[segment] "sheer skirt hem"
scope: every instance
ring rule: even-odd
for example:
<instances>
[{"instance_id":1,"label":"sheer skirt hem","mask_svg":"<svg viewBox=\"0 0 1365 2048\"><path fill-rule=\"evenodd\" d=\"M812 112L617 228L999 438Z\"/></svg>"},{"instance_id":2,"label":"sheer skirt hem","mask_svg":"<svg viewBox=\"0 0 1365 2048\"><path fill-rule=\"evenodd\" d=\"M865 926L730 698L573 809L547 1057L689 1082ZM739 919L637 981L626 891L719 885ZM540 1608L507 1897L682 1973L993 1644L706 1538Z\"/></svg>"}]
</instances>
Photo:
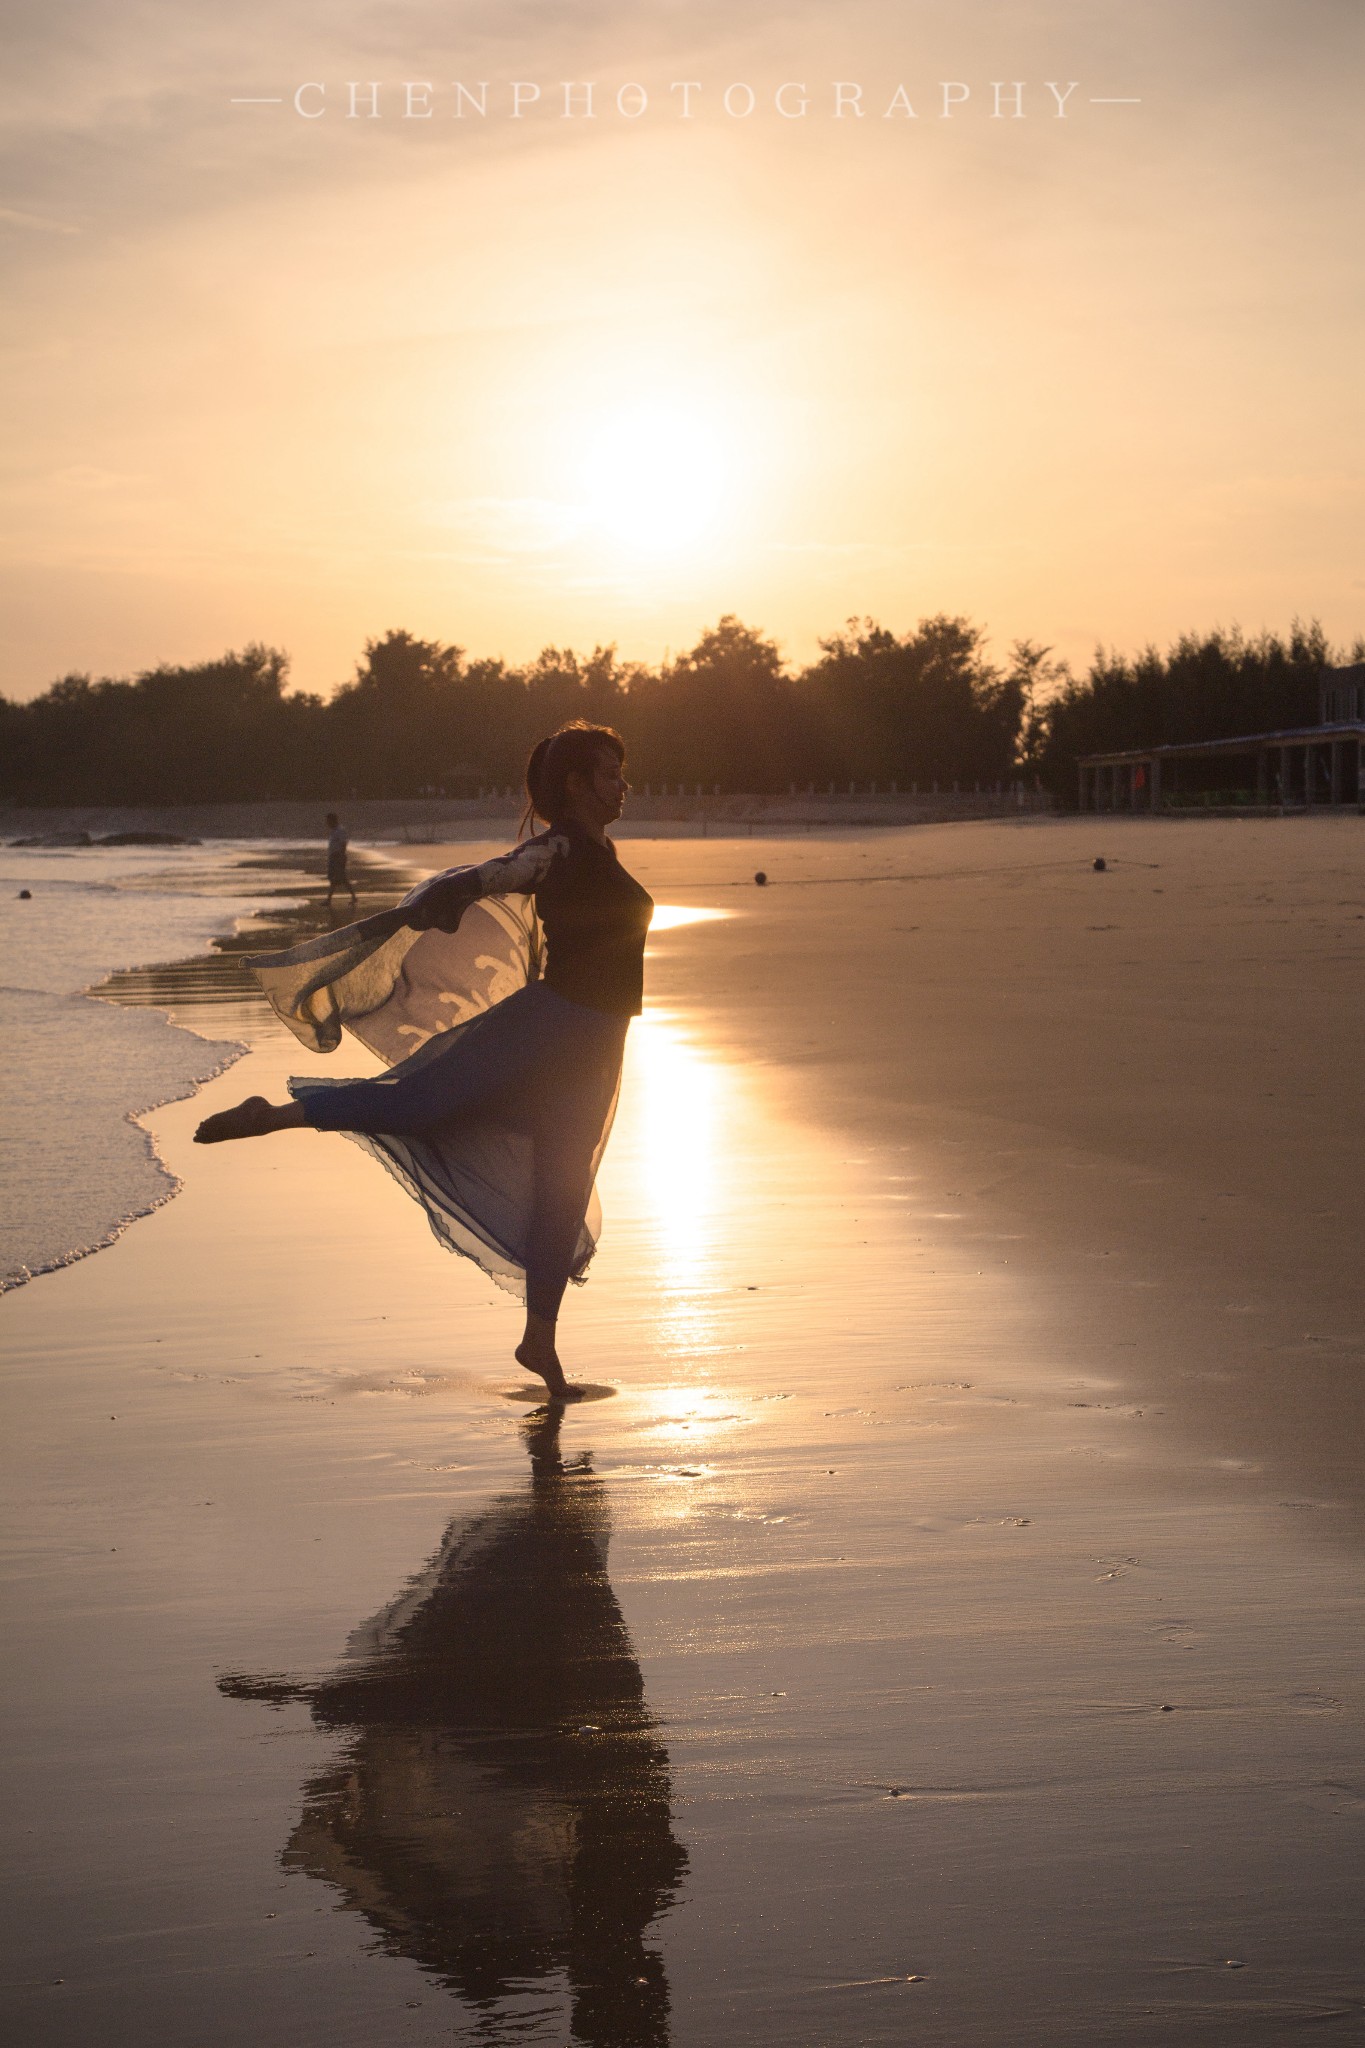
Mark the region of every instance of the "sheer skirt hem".
<instances>
[{"instance_id":1,"label":"sheer skirt hem","mask_svg":"<svg viewBox=\"0 0 1365 2048\"><path fill-rule=\"evenodd\" d=\"M469 1258L500 1288L524 1304L527 1284L525 1268L508 1249L484 1238L427 1193L422 1172L410 1145L401 1138L351 1131L338 1132L372 1156L425 1212L432 1235L445 1251ZM305 1102L310 1091L337 1084L301 1077L288 1080L289 1091L295 1100ZM585 1279L591 1251L571 1278L580 1283Z\"/></svg>"}]
</instances>

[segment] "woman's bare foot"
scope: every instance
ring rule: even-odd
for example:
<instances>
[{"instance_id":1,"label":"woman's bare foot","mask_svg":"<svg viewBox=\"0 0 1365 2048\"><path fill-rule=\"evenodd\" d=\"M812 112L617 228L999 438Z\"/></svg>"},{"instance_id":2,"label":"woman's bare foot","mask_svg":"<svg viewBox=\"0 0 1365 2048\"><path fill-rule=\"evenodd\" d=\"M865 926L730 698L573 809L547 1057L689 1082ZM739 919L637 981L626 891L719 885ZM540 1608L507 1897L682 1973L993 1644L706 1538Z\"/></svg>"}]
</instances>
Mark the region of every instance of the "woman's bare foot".
<instances>
[{"instance_id":1,"label":"woman's bare foot","mask_svg":"<svg viewBox=\"0 0 1365 2048\"><path fill-rule=\"evenodd\" d=\"M529 1334L517 1348L514 1354L518 1363L544 1380L552 1399L567 1400L574 1398L575 1391L565 1379L561 1365L552 1342L548 1345Z\"/></svg>"},{"instance_id":2,"label":"woman's bare foot","mask_svg":"<svg viewBox=\"0 0 1365 2048\"><path fill-rule=\"evenodd\" d=\"M194 1142L205 1144L264 1135L282 1129L300 1127L303 1123L302 1109L299 1104L273 1105L262 1096L252 1096L230 1109L218 1113L202 1121L195 1132Z\"/></svg>"}]
</instances>

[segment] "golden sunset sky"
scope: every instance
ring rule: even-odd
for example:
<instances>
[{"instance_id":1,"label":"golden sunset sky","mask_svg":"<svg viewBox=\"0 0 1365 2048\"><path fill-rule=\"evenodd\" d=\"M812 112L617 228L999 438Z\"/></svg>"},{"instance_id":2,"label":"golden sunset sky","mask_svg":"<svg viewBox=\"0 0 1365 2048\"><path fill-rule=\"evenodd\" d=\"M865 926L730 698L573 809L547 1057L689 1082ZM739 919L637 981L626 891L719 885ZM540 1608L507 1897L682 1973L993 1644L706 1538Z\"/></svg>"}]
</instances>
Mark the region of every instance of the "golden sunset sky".
<instances>
[{"instance_id":1,"label":"golden sunset sky","mask_svg":"<svg viewBox=\"0 0 1365 2048\"><path fill-rule=\"evenodd\" d=\"M465 4L29 2L12 20L0 212L9 429L4 460L4 691L26 696L70 669L117 674L262 638L291 650L295 683L326 691L348 675L364 638L397 626L517 661L549 642L655 660L731 610L799 658L853 613L901 630L939 609L969 613L1000 648L1026 634L1075 659L1214 624L1285 627L1297 612L1345 641L1365 623L1360 516L1360 90L1363 12L1353 0L1065 0L994 4Z\"/></svg>"}]
</instances>

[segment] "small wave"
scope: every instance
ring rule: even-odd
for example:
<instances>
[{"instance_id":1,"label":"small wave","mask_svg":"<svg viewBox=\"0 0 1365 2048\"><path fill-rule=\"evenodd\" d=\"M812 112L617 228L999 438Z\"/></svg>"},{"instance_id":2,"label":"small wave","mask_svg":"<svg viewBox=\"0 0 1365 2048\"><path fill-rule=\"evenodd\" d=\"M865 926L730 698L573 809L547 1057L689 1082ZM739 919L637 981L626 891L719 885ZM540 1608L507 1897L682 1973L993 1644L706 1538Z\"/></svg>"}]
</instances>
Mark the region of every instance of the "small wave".
<instances>
[{"instance_id":1,"label":"small wave","mask_svg":"<svg viewBox=\"0 0 1365 2048\"><path fill-rule=\"evenodd\" d=\"M304 849L295 843L213 841L191 848L0 849L0 951L7 985L0 987L0 1027L7 1035L0 1085L7 1098L2 1139L7 1182L25 1194L0 1221L0 1293L112 1245L129 1225L171 1199L180 1186L138 1120L167 1102L186 1099L248 1050L235 1034L247 1021L244 1005L263 1001L241 965L235 934L254 913L292 913L310 894ZM412 877L379 866L381 890L406 888Z\"/></svg>"},{"instance_id":2,"label":"small wave","mask_svg":"<svg viewBox=\"0 0 1365 2048\"><path fill-rule=\"evenodd\" d=\"M0 1013L7 1048L0 1080L4 1101L3 1153L6 1183L25 1195L0 1217L0 1293L112 1245L128 1226L172 1198L180 1185L137 1120L170 1101L183 1100L241 1056L245 1048L236 1038L211 1037L173 1023L156 1008L130 1010L90 998L89 985L131 963L198 951L252 909L256 894L226 895L232 872L222 847L178 854L170 873L166 848L155 849L168 887L151 889L146 852L91 849L74 855L54 850L4 850L0 879L32 888L32 897L0 896L0 941L6 966ZM83 861L84 873L56 872L56 862Z\"/></svg>"},{"instance_id":3,"label":"small wave","mask_svg":"<svg viewBox=\"0 0 1365 2048\"><path fill-rule=\"evenodd\" d=\"M7 1183L24 1189L23 1204L11 1204L0 1222L0 1292L63 1266L113 1242L129 1224L167 1201L181 1185L157 1153L150 1134L135 1120L168 1102L184 1099L240 1057L246 1048L236 1041L212 1041L176 1027L155 1011L125 1011L75 995L0 989L0 1022L7 1042L4 1151Z\"/></svg>"}]
</instances>

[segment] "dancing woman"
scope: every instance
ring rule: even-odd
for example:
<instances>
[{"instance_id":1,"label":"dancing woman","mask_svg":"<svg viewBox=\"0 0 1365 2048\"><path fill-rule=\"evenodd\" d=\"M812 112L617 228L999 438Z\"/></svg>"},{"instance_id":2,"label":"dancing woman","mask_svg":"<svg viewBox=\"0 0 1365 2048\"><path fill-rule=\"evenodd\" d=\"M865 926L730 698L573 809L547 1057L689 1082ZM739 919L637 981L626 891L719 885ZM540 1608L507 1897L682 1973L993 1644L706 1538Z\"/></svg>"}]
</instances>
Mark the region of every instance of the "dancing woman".
<instances>
[{"instance_id":1,"label":"dancing woman","mask_svg":"<svg viewBox=\"0 0 1365 2048\"><path fill-rule=\"evenodd\" d=\"M620 815L626 791L623 742L613 730L575 722L536 745L527 767L528 814L547 827L495 860L439 873L386 912L251 963L280 1018L314 1052L335 1050L344 1027L388 1062L391 1070L373 1080L290 1080L291 1103L275 1106L257 1095L200 1123L195 1139L205 1144L304 1127L348 1133L375 1153L425 1209L440 1243L475 1259L495 1280L524 1296L528 1315L516 1358L560 1399L571 1395L556 1348L556 1324L566 1283L583 1277L599 1228L593 1183L612 1122L629 1019L641 1010L644 945L654 903L620 864L605 828Z\"/></svg>"}]
</instances>

